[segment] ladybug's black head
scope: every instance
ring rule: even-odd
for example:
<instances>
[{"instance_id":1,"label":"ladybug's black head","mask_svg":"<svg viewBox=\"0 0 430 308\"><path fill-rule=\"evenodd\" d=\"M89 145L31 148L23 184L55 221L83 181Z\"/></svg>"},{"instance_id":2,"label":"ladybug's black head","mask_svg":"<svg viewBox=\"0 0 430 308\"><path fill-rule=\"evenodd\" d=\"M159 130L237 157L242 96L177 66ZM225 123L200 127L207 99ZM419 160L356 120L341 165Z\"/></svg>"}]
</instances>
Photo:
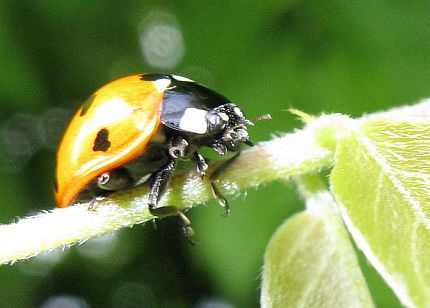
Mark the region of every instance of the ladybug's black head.
<instances>
[{"instance_id":1,"label":"ladybug's black head","mask_svg":"<svg viewBox=\"0 0 430 308\"><path fill-rule=\"evenodd\" d=\"M246 119L241 109L233 103L229 103L216 107L209 111L207 115L208 129L210 133L216 136L213 146L216 151L223 155L227 152L227 150L235 151L239 150L241 144L243 143L251 145L246 125L253 125L253 123Z\"/></svg>"}]
</instances>

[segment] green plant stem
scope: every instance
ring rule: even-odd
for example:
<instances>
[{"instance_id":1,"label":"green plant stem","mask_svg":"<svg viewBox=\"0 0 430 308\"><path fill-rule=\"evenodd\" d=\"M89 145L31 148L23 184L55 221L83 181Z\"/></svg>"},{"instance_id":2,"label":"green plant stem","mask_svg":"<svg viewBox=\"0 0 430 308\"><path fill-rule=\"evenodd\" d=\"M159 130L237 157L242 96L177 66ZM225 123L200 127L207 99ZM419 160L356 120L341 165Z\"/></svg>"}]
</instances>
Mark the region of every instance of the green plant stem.
<instances>
[{"instance_id":1,"label":"green plant stem","mask_svg":"<svg viewBox=\"0 0 430 308\"><path fill-rule=\"evenodd\" d=\"M0 263L12 263L18 260L28 258L47 251L81 242L91 237L102 235L124 227L128 227L154 219L147 210L147 187L145 185L132 189L118 192L103 200L97 201L95 210L88 210L88 204L84 203L74 205L64 209L53 209L31 217L24 218L15 223L0 226ZM276 137L269 141L261 143L245 151L235 162L219 179L217 185L222 193L228 195L236 194L245 189L275 180L287 178L292 175L304 174L330 165L332 161L332 153L318 145L314 139L319 125L308 125L305 129L299 130L294 133ZM195 170L175 175L171 181L168 189L160 201L160 205L172 204L182 209L201 204L213 198L208 180L202 181ZM220 162L211 165L209 172Z\"/></svg>"}]
</instances>

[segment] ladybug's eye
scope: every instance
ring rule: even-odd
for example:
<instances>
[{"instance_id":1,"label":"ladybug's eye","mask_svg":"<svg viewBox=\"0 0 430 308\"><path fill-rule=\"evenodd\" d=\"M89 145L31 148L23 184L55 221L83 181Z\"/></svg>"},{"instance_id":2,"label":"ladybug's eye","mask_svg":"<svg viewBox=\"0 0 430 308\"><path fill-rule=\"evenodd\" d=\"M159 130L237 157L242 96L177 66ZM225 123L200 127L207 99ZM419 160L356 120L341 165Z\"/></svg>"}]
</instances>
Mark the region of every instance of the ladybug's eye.
<instances>
[{"instance_id":1,"label":"ladybug's eye","mask_svg":"<svg viewBox=\"0 0 430 308\"><path fill-rule=\"evenodd\" d=\"M97 181L98 181L98 185L104 185L108 183L110 179L110 177L109 172L106 172L104 173L99 177Z\"/></svg>"},{"instance_id":2,"label":"ladybug's eye","mask_svg":"<svg viewBox=\"0 0 430 308\"><path fill-rule=\"evenodd\" d=\"M97 179L97 186L102 189L112 191L117 190L123 188L127 186L131 180L130 176L126 170L124 169L116 169L118 170L114 170L107 172L102 173Z\"/></svg>"},{"instance_id":3,"label":"ladybug's eye","mask_svg":"<svg viewBox=\"0 0 430 308\"><path fill-rule=\"evenodd\" d=\"M219 113L215 111L209 111L207 117L209 131L213 134L216 134L222 132L225 127L226 123L228 122L229 118L225 113Z\"/></svg>"}]
</instances>

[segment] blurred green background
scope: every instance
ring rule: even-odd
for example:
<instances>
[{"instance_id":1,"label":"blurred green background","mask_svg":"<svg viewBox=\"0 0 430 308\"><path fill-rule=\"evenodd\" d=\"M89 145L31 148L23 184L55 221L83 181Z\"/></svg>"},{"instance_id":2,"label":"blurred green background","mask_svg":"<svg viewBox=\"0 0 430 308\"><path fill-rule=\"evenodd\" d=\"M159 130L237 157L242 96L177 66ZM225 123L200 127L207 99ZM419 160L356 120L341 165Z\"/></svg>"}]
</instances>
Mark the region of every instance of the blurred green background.
<instances>
[{"instance_id":1,"label":"blurred green background","mask_svg":"<svg viewBox=\"0 0 430 308\"><path fill-rule=\"evenodd\" d=\"M359 1L355 0L297 1L219 1L177 0L173 1L103 0L36 0L30 1L0 0L0 190L1 200L0 223L10 223L19 217L55 207L52 193L56 146L68 120L76 107L98 87L118 76L140 72L170 72L190 77L215 89L242 106L250 118L270 112L274 120L260 123L250 131L254 141L268 140L272 134L289 131L301 124L284 110L294 107L310 113L339 112L354 116L411 102L430 95L430 1ZM199 246L192 248L185 243L174 220L165 219L159 223L156 231L151 224L135 227L67 249L0 268L0 307L64 307L66 303L84 307L257 307L259 299L259 279L265 246L277 226L290 215L302 209L303 205L292 183L273 183L231 198L232 214L227 220L221 217L222 210L213 202L189 211ZM361 256L361 263L378 307L397 307L399 302Z\"/></svg>"}]
</instances>

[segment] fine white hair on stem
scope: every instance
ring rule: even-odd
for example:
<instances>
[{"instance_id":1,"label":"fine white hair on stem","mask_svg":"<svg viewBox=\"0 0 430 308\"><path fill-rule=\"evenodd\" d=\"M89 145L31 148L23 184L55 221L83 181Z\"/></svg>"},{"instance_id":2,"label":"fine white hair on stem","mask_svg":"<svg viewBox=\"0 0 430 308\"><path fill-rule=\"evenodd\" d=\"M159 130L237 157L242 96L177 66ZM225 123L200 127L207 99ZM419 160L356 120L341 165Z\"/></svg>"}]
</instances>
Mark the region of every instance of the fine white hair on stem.
<instances>
[{"instance_id":1,"label":"fine white hair on stem","mask_svg":"<svg viewBox=\"0 0 430 308\"><path fill-rule=\"evenodd\" d=\"M118 192L102 200L98 200L94 210L89 210L87 203L77 204L64 209L56 209L44 211L37 215L21 219L8 225L0 225L0 264L9 263L34 256L40 253L82 242L89 238L102 235L124 227L128 227L154 219L147 209L147 186L141 186L132 189ZM318 145L315 140L316 125L309 125L305 128L290 134L286 134L261 143L243 152L231 167L226 170L219 179L217 184L224 195L236 194L245 189L275 180L320 169L331 164L332 153ZM183 209L203 203L213 198L208 180L202 181L197 173L193 170L186 173L177 174L173 177L167 190L160 201L160 205L167 204L173 204ZM210 168L214 168L219 163L213 163Z\"/></svg>"}]
</instances>

